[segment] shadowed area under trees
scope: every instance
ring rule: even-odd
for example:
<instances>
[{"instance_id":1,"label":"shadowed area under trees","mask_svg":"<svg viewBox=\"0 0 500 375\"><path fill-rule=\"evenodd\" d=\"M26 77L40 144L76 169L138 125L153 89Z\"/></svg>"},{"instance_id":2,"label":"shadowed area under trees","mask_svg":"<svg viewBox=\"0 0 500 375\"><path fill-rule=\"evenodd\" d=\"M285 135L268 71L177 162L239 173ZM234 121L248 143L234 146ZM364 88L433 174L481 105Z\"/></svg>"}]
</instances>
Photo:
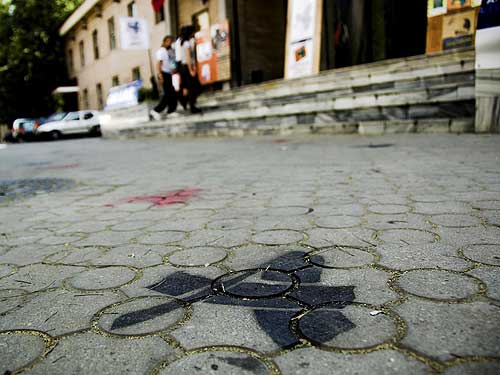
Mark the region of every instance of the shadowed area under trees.
<instances>
[{"instance_id":1,"label":"shadowed area under trees","mask_svg":"<svg viewBox=\"0 0 500 375\"><path fill-rule=\"evenodd\" d=\"M67 79L64 57L63 42L58 33L58 29L71 12L77 7L81 0L0 0L0 123L11 123L16 117L37 117L46 115L55 110L56 104L50 93L57 87Z\"/></svg>"}]
</instances>

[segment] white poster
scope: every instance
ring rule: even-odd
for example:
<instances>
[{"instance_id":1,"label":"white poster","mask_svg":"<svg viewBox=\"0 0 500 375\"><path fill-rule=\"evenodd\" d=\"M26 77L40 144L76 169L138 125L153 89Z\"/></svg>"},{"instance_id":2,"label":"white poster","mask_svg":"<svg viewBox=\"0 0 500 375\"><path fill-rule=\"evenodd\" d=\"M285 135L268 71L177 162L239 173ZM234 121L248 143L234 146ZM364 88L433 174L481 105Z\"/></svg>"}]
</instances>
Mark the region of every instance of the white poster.
<instances>
[{"instance_id":1,"label":"white poster","mask_svg":"<svg viewBox=\"0 0 500 375\"><path fill-rule=\"evenodd\" d=\"M148 24L146 20L141 18L123 17L119 18L120 26L120 37L121 45L122 49L149 49L149 41Z\"/></svg>"},{"instance_id":2,"label":"white poster","mask_svg":"<svg viewBox=\"0 0 500 375\"><path fill-rule=\"evenodd\" d=\"M288 13L289 21L287 37L287 52L285 66L285 78L295 78L307 76L317 73L319 69L319 60L318 39L321 32L321 20L317 19L321 12L319 12L321 5L321 0L290 0Z\"/></svg>"}]
</instances>

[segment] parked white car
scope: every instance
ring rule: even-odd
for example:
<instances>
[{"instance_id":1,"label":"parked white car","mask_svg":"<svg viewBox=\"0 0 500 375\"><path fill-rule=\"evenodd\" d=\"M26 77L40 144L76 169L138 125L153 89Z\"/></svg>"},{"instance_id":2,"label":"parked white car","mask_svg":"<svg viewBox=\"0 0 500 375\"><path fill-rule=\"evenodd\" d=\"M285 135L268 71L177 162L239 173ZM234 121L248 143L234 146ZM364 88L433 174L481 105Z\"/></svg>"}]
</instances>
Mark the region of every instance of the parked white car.
<instances>
[{"instance_id":1,"label":"parked white car","mask_svg":"<svg viewBox=\"0 0 500 375\"><path fill-rule=\"evenodd\" d=\"M44 123L37 128L36 132L37 136L48 137L55 140L60 138L64 135L77 134L89 134L96 135L100 134L100 128L99 115L98 111L86 110L85 111L71 112L67 113L65 117L56 121L51 121Z\"/></svg>"}]
</instances>

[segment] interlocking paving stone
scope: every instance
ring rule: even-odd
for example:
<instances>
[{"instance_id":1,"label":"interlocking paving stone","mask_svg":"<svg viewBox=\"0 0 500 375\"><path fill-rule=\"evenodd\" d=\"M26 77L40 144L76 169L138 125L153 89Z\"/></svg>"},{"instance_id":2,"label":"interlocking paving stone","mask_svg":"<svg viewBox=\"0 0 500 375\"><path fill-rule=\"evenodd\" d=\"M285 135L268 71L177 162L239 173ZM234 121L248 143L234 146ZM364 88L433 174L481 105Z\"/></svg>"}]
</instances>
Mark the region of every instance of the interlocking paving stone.
<instances>
[{"instance_id":1,"label":"interlocking paving stone","mask_svg":"<svg viewBox=\"0 0 500 375\"><path fill-rule=\"evenodd\" d=\"M243 219L218 219L210 222L207 226L208 229L225 230L241 229L248 228L252 226L252 221Z\"/></svg>"},{"instance_id":2,"label":"interlocking paving stone","mask_svg":"<svg viewBox=\"0 0 500 375\"><path fill-rule=\"evenodd\" d=\"M312 263L322 267L331 268L345 268L365 266L375 262L375 256L369 252L354 248L342 247L335 247L328 249L324 249L319 252L314 253L310 258Z\"/></svg>"},{"instance_id":3,"label":"interlocking paving stone","mask_svg":"<svg viewBox=\"0 0 500 375\"><path fill-rule=\"evenodd\" d=\"M194 231L202 229L209 219L203 218L192 218L190 219L180 219L170 220L172 219L162 220L155 224L151 224L147 229L151 232L177 231Z\"/></svg>"},{"instance_id":4,"label":"interlocking paving stone","mask_svg":"<svg viewBox=\"0 0 500 375\"><path fill-rule=\"evenodd\" d=\"M473 208L483 210L500 210L500 199L499 200L485 200L477 202L474 202L472 205ZM499 198L500 198L500 194L499 193Z\"/></svg>"},{"instance_id":5,"label":"interlocking paving stone","mask_svg":"<svg viewBox=\"0 0 500 375\"><path fill-rule=\"evenodd\" d=\"M62 290L54 290L38 294L21 307L4 315L0 321L0 330L10 330L29 329L42 331L54 336L65 334L88 328L90 328L90 322L93 315L103 308L120 300L116 294L108 292L90 293L83 293L79 294Z\"/></svg>"},{"instance_id":6,"label":"interlocking paving stone","mask_svg":"<svg viewBox=\"0 0 500 375\"><path fill-rule=\"evenodd\" d=\"M185 239L177 244L186 247L209 246L218 246L228 248L243 245L248 243L251 236L251 232L245 229L241 229L228 231L220 230L205 230L201 230L190 234L189 238Z\"/></svg>"},{"instance_id":7,"label":"interlocking paving stone","mask_svg":"<svg viewBox=\"0 0 500 375\"><path fill-rule=\"evenodd\" d=\"M488 362L474 362L470 363L465 363L456 365L447 369L443 374L448 375L497 375L500 371L500 363Z\"/></svg>"},{"instance_id":8,"label":"interlocking paving stone","mask_svg":"<svg viewBox=\"0 0 500 375\"><path fill-rule=\"evenodd\" d=\"M462 202L436 202L432 203L414 203L415 211L422 214L432 215L443 214L467 214L472 213L472 208L469 204Z\"/></svg>"},{"instance_id":9,"label":"interlocking paving stone","mask_svg":"<svg viewBox=\"0 0 500 375\"><path fill-rule=\"evenodd\" d=\"M408 206L399 204L379 204L377 205L370 205L368 208L369 211L376 214L385 215L403 214L408 212L410 209Z\"/></svg>"},{"instance_id":10,"label":"interlocking paving stone","mask_svg":"<svg viewBox=\"0 0 500 375\"><path fill-rule=\"evenodd\" d=\"M378 239L384 243L399 244L403 243L407 245L421 245L435 242L437 241L436 234L429 231L411 228L405 229L390 229L381 231L378 236Z\"/></svg>"},{"instance_id":11,"label":"interlocking paving stone","mask_svg":"<svg viewBox=\"0 0 500 375\"><path fill-rule=\"evenodd\" d=\"M132 239L143 234L139 232L123 232L103 231L101 232L93 233L88 235L85 239L75 242L71 245L78 246L115 246L127 244Z\"/></svg>"},{"instance_id":12,"label":"interlocking paving stone","mask_svg":"<svg viewBox=\"0 0 500 375\"><path fill-rule=\"evenodd\" d=\"M491 265L500 266L500 244L490 245L492 244L486 244L482 245L475 245L467 246L463 251L464 255L468 258L474 261L482 263L487 265Z\"/></svg>"},{"instance_id":13,"label":"interlocking paving stone","mask_svg":"<svg viewBox=\"0 0 500 375\"><path fill-rule=\"evenodd\" d=\"M164 232L157 232L146 235L138 238L138 243L146 245L168 245L176 243L186 238L186 232L166 231Z\"/></svg>"},{"instance_id":14,"label":"interlocking paving stone","mask_svg":"<svg viewBox=\"0 0 500 375\"><path fill-rule=\"evenodd\" d=\"M181 266L208 266L221 261L225 259L228 254L224 249L212 247L196 247L198 248L193 248L179 251L174 253L168 257L169 262L174 265Z\"/></svg>"},{"instance_id":15,"label":"interlocking paving stone","mask_svg":"<svg viewBox=\"0 0 500 375\"><path fill-rule=\"evenodd\" d=\"M320 248L338 245L342 246L367 247L374 246L376 242L372 239L373 233L371 230L354 228L352 229L330 229L318 228L306 232L309 237L305 242L308 245Z\"/></svg>"},{"instance_id":16,"label":"interlocking paving stone","mask_svg":"<svg viewBox=\"0 0 500 375\"><path fill-rule=\"evenodd\" d=\"M29 296L26 291L19 289L0 289L0 314L3 314L20 306L28 300Z\"/></svg>"},{"instance_id":17,"label":"interlocking paving stone","mask_svg":"<svg viewBox=\"0 0 500 375\"><path fill-rule=\"evenodd\" d=\"M441 238L440 242L462 247L475 244L498 244L500 236L500 228L477 226L479 227L467 228L448 228L442 227L434 229L434 230Z\"/></svg>"},{"instance_id":18,"label":"interlocking paving stone","mask_svg":"<svg viewBox=\"0 0 500 375\"><path fill-rule=\"evenodd\" d=\"M3 264L5 265L0 265L0 278L11 275L11 274L15 272L15 268L11 265Z\"/></svg>"},{"instance_id":19,"label":"interlocking paving stone","mask_svg":"<svg viewBox=\"0 0 500 375\"><path fill-rule=\"evenodd\" d=\"M335 304L330 304L313 310L302 316L298 322L298 328L303 335L314 342L328 347L342 349L364 349L394 340L397 335L397 326L392 318L381 312L375 315L370 313L374 309L368 306L354 305L346 303L339 303Z\"/></svg>"},{"instance_id":20,"label":"interlocking paving stone","mask_svg":"<svg viewBox=\"0 0 500 375\"><path fill-rule=\"evenodd\" d=\"M19 266L23 266L35 263L38 263L44 260L44 258L61 250L61 247L55 247L49 246L49 247L38 245L26 245L22 246L17 246L13 248L8 252L0 257L0 263L6 263L15 264Z\"/></svg>"},{"instance_id":21,"label":"interlocking paving stone","mask_svg":"<svg viewBox=\"0 0 500 375\"><path fill-rule=\"evenodd\" d=\"M334 229L345 228L349 228L358 226L362 223L362 219L358 217L353 216L339 215L334 216L324 216L319 218L315 221L318 226L324 228L330 228Z\"/></svg>"},{"instance_id":22,"label":"interlocking paving stone","mask_svg":"<svg viewBox=\"0 0 500 375\"><path fill-rule=\"evenodd\" d=\"M312 212L310 208L309 207L295 206L285 206L283 207L271 207L265 210L263 214L265 215L274 216L285 216L304 215L310 212Z\"/></svg>"},{"instance_id":23,"label":"interlocking paving stone","mask_svg":"<svg viewBox=\"0 0 500 375\"><path fill-rule=\"evenodd\" d=\"M177 247L149 245L120 245L122 246L113 247L102 256L93 259L89 262L94 265L120 265L136 267L140 268L158 265L163 263L163 257L179 249L175 248Z\"/></svg>"},{"instance_id":24,"label":"interlocking paving stone","mask_svg":"<svg viewBox=\"0 0 500 375\"><path fill-rule=\"evenodd\" d=\"M46 346L43 338L32 334L24 333L0 333L0 373L4 374L8 374L27 366L44 353Z\"/></svg>"},{"instance_id":25,"label":"interlocking paving stone","mask_svg":"<svg viewBox=\"0 0 500 375\"><path fill-rule=\"evenodd\" d=\"M393 309L408 323L408 332L402 342L407 345L429 356L442 360L449 360L456 357L479 356L497 356L500 345L499 327L498 322L500 318L500 307L489 303L481 302L462 304L447 304L424 301L418 301L413 299Z\"/></svg>"},{"instance_id":26,"label":"interlocking paving stone","mask_svg":"<svg viewBox=\"0 0 500 375\"><path fill-rule=\"evenodd\" d=\"M130 335L128 336L149 334L164 331L174 326L184 318L185 312L185 308L178 302L172 298L164 297L139 297L139 298L127 300L117 305L105 309L100 315L98 323L99 327L106 332L118 335Z\"/></svg>"},{"instance_id":27,"label":"interlocking paving stone","mask_svg":"<svg viewBox=\"0 0 500 375\"><path fill-rule=\"evenodd\" d=\"M82 248L70 250L63 250L55 253L45 257L44 262L49 263L54 263L70 265L81 264L86 264L93 260L98 258L106 254L105 250L97 248Z\"/></svg>"},{"instance_id":28,"label":"interlocking paving stone","mask_svg":"<svg viewBox=\"0 0 500 375\"><path fill-rule=\"evenodd\" d=\"M81 239L81 237L73 236L50 236L42 238L39 242L40 244L45 245L59 245L70 244L75 242Z\"/></svg>"},{"instance_id":29,"label":"interlocking paving stone","mask_svg":"<svg viewBox=\"0 0 500 375\"><path fill-rule=\"evenodd\" d=\"M184 326L176 330L172 334L183 346L192 349L202 346L223 345L235 345L266 352L273 351L297 342L298 340L288 328L289 320L301 309L298 305L281 298L248 301L224 296L218 296L193 305L193 316ZM231 324L223 324L223 322L231 322Z\"/></svg>"},{"instance_id":30,"label":"interlocking paving stone","mask_svg":"<svg viewBox=\"0 0 500 375\"><path fill-rule=\"evenodd\" d=\"M260 244L267 245L283 245L295 243L300 241L304 239L304 235L300 232L288 230L269 230L260 232L253 236L253 241Z\"/></svg>"},{"instance_id":31,"label":"interlocking paving stone","mask_svg":"<svg viewBox=\"0 0 500 375\"><path fill-rule=\"evenodd\" d=\"M111 226L111 230L118 231L132 231L144 229L148 228L151 224L151 222L146 220L141 221L137 220L135 221L125 221Z\"/></svg>"},{"instance_id":32,"label":"interlocking paving stone","mask_svg":"<svg viewBox=\"0 0 500 375\"><path fill-rule=\"evenodd\" d=\"M327 375L334 375L353 374L360 375L383 374L393 375L406 374L430 374L430 368L418 361L395 351L391 350L386 350L360 354L349 355L338 353L327 352L313 348L299 349L278 357L275 361L284 375L300 375L304 374Z\"/></svg>"},{"instance_id":33,"label":"interlocking paving stone","mask_svg":"<svg viewBox=\"0 0 500 375\"><path fill-rule=\"evenodd\" d=\"M334 301L345 301L347 300L373 304L382 304L397 299L398 295L388 287L389 274L380 270L370 269L353 269L349 270L337 269L324 269L317 267L302 270L296 273L301 281L301 287L291 295L306 303L313 305Z\"/></svg>"},{"instance_id":34,"label":"interlocking paving stone","mask_svg":"<svg viewBox=\"0 0 500 375\"><path fill-rule=\"evenodd\" d=\"M291 289L294 285L294 279L286 273L270 269L266 270L245 270L225 275L215 281L212 287L221 293L243 298L255 298L270 297L281 294Z\"/></svg>"},{"instance_id":35,"label":"interlocking paving stone","mask_svg":"<svg viewBox=\"0 0 500 375\"><path fill-rule=\"evenodd\" d=\"M469 274L476 277L485 283L488 289L487 294L490 297L500 301L500 287L499 289L500 281L500 268L496 267L484 266L475 269L469 272Z\"/></svg>"},{"instance_id":36,"label":"interlocking paving stone","mask_svg":"<svg viewBox=\"0 0 500 375\"><path fill-rule=\"evenodd\" d=\"M108 267L104 268L101 268L89 270L81 273L68 280L68 284L75 289L88 290L97 290L115 288L119 287L131 281L136 277L136 273L129 268L121 267Z\"/></svg>"},{"instance_id":37,"label":"interlocking paving stone","mask_svg":"<svg viewBox=\"0 0 500 375\"><path fill-rule=\"evenodd\" d=\"M252 227L257 231L264 231L282 229L287 229L299 231L303 231L312 228L313 226L311 223L312 219L311 215L302 215L298 216L260 216L255 219L255 225Z\"/></svg>"},{"instance_id":38,"label":"interlocking paving stone","mask_svg":"<svg viewBox=\"0 0 500 375\"><path fill-rule=\"evenodd\" d=\"M98 335L91 333L85 333L64 338L47 357L43 362L25 373L30 374L52 374L56 375L71 374L135 374L144 373L162 359L166 357L175 358L175 351L170 347L160 337L148 337L136 339L123 339Z\"/></svg>"},{"instance_id":39,"label":"interlocking paving stone","mask_svg":"<svg viewBox=\"0 0 500 375\"><path fill-rule=\"evenodd\" d=\"M180 359L170 364L159 372L160 375L190 375L195 373L217 375L217 374L236 375L271 375L271 370L266 365L255 356L250 355L243 352L217 350L219 351L209 351L200 353L196 353Z\"/></svg>"},{"instance_id":40,"label":"interlocking paving stone","mask_svg":"<svg viewBox=\"0 0 500 375\"><path fill-rule=\"evenodd\" d=\"M500 227L500 210L495 210L493 211L483 211L479 213L479 216L484 220L490 224L495 226Z\"/></svg>"},{"instance_id":41,"label":"interlocking paving stone","mask_svg":"<svg viewBox=\"0 0 500 375\"><path fill-rule=\"evenodd\" d=\"M32 292L38 291L50 288L55 288L61 286L64 279L86 270L86 268L81 267L58 266L37 264L38 265L32 265L21 268L17 273L1 280L0 285L1 288L8 288L15 289L20 288Z\"/></svg>"},{"instance_id":42,"label":"interlocking paving stone","mask_svg":"<svg viewBox=\"0 0 500 375\"><path fill-rule=\"evenodd\" d=\"M431 217L429 220L435 224L446 227L456 227L458 228L476 226L481 223L478 218L470 215L459 215L447 214L445 215L436 215Z\"/></svg>"},{"instance_id":43,"label":"interlocking paving stone","mask_svg":"<svg viewBox=\"0 0 500 375\"><path fill-rule=\"evenodd\" d=\"M438 270L414 270L405 273L398 278L397 285L407 292L418 296L436 299L448 300L461 299L471 297L479 291L479 286L475 280L462 274L453 273L448 271Z\"/></svg>"},{"instance_id":44,"label":"interlocking paving stone","mask_svg":"<svg viewBox=\"0 0 500 375\"><path fill-rule=\"evenodd\" d=\"M456 247L439 243L412 246L408 246L404 243L396 244L387 244L377 247L377 251L381 254L380 264L386 267L398 270L402 270L420 268L438 268L461 271L471 266L471 262L465 260L458 256ZM418 256L415 256L415 251L418 251Z\"/></svg>"}]
</instances>

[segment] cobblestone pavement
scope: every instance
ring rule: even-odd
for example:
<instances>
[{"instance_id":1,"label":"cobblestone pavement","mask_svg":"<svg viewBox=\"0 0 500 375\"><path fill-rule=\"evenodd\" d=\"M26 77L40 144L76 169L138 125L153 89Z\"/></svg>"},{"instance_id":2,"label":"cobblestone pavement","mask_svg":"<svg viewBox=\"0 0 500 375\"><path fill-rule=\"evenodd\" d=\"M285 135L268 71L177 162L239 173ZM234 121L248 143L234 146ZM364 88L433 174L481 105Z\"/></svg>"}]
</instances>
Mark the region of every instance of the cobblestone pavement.
<instances>
[{"instance_id":1,"label":"cobblestone pavement","mask_svg":"<svg viewBox=\"0 0 500 375\"><path fill-rule=\"evenodd\" d=\"M500 136L407 135L381 138L296 136L284 139L272 138L114 141L93 139L8 146L0 151L0 373L53 374L482 374L500 374Z\"/></svg>"}]
</instances>

